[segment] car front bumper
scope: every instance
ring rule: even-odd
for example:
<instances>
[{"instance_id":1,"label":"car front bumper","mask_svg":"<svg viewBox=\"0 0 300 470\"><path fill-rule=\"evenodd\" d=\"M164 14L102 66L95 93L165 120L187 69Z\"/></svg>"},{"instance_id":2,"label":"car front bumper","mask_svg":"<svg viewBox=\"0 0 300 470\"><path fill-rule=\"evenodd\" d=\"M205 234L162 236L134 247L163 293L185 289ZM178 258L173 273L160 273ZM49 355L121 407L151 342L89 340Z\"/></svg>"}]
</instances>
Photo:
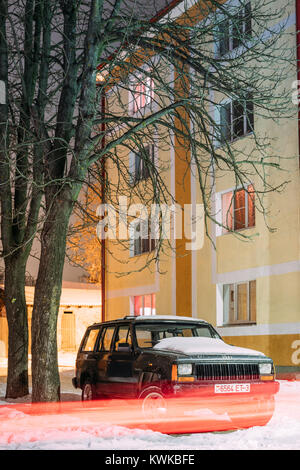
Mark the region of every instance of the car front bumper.
<instances>
[{"instance_id":1,"label":"car front bumper","mask_svg":"<svg viewBox=\"0 0 300 470\"><path fill-rule=\"evenodd\" d=\"M276 395L279 390L280 384L276 380L268 382L260 381L255 382L249 381L241 382L225 382L205 383L197 381L193 383L181 383L173 382L172 387L171 394L177 397L181 396L204 397L220 397L243 397L246 399L250 397L264 396L264 397ZM236 386L234 391L230 391L232 384ZM230 385L227 388L226 385Z\"/></svg>"}]
</instances>

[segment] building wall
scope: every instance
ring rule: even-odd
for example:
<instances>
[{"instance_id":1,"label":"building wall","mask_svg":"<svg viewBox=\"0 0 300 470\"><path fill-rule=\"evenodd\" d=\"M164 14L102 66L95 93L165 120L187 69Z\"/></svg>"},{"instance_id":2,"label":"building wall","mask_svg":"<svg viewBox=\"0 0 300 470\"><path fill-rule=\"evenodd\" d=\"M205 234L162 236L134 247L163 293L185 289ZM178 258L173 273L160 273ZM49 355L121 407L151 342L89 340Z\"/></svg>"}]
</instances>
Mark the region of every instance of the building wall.
<instances>
[{"instance_id":1,"label":"building wall","mask_svg":"<svg viewBox=\"0 0 300 470\"><path fill-rule=\"evenodd\" d=\"M300 361L300 222L298 125L297 120L293 118L278 122L267 120L256 114L255 119L255 129L270 138L274 153L278 155L284 172L269 170L271 180L274 186L288 180L286 187L278 193L273 192L265 196L263 202L268 212L266 217L256 209L255 226L239 233L251 238L243 240L234 234L219 235L215 226L210 224L209 231L216 244L216 250L209 239L205 237L203 247L197 252L184 250L184 240L172 242L177 251L175 257L170 250L162 260L159 271L140 271L145 254L130 260L124 251L121 260L126 263L127 276L119 278L112 274L116 265L115 259L108 255L107 274L107 319L113 319L132 312L132 296L152 292L156 293L157 314L182 314L204 319L215 325L227 343L259 350L272 357L278 367L300 367ZM192 170L186 173L185 146L174 138L168 152L159 152L159 159L171 162L165 176L170 191L182 205L186 203L201 203L201 197ZM223 285L256 279L256 324L225 325L224 321L222 293ZM231 173L219 178L217 173L215 188L216 204L219 194L236 186ZM236 141L233 145L250 155L253 146L252 137L247 136ZM296 61L295 66L283 80L281 86L290 89L293 82L297 78ZM286 33L295 33L295 12L291 9L291 16ZM257 189L261 184L258 177L253 176L253 183ZM290 35L290 44L292 48L295 36ZM187 174L183 185L182 174ZM275 230L268 230L268 226Z\"/></svg>"},{"instance_id":2,"label":"building wall","mask_svg":"<svg viewBox=\"0 0 300 470\"><path fill-rule=\"evenodd\" d=\"M83 289L76 289L72 288L62 290L62 300L68 299L70 301L64 304L62 301L59 309L57 327L57 342L58 352L66 351L67 352L77 352L84 334L87 327L94 323L99 323L101 320L101 302L96 303L95 298L100 297L99 288L95 289L87 288L87 286ZM0 357L7 357L8 351L8 330L6 317L2 308L2 314L0 317ZM33 306L31 300L33 297L34 287L26 287L26 291L28 315L29 343L29 355L31 352L30 348L31 340L31 326L32 310ZM73 297L74 301L76 297L82 300L82 304L72 304L71 299ZM88 298L90 292L90 298Z\"/></svg>"}]
</instances>

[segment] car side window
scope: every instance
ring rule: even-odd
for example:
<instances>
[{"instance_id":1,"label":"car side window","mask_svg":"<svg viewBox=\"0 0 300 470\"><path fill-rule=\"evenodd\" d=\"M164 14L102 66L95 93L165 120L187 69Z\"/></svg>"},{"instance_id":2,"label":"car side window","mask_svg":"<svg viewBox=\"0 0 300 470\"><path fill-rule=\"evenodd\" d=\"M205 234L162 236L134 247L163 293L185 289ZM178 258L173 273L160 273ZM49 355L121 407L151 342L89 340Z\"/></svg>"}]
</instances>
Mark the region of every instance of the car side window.
<instances>
[{"instance_id":1,"label":"car side window","mask_svg":"<svg viewBox=\"0 0 300 470\"><path fill-rule=\"evenodd\" d=\"M144 348L151 348L153 345L153 340L151 332L147 329L145 329L142 327L140 328L136 328L136 337L138 346Z\"/></svg>"},{"instance_id":2,"label":"car side window","mask_svg":"<svg viewBox=\"0 0 300 470\"><path fill-rule=\"evenodd\" d=\"M100 341L99 342L98 351L110 351L111 343L113 336L115 328L116 327L110 326L108 326L103 329Z\"/></svg>"},{"instance_id":3,"label":"car side window","mask_svg":"<svg viewBox=\"0 0 300 470\"><path fill-rule=\"evenodd\" d=\"M95 329L94 327L94 329L90 329L86 334L81 350L81 351L86 352L90 352L94 350L95 345L97 337L99 332L99 328Z\"/></svg>"},{"instance_id":4,"label":"car side window","mask_svg":"<svg viewBox=\"0 0 300 470\"><path fill-rule=\"evenodd\" d=\"M126 343L132 346L132 339L129 325L125 325L119 327L115 337L114 345L113 349L114 351L118 351L119 345L122 344Z\"/></svg>"}]
</instances>

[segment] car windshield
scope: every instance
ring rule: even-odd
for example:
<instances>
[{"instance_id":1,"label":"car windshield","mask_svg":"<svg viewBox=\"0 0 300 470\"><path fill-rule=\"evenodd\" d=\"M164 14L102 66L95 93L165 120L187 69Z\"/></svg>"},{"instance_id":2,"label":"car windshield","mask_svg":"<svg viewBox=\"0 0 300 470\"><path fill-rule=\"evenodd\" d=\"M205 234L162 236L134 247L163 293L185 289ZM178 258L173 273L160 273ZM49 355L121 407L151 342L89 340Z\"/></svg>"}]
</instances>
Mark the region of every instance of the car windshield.
<instances>
[{"instance_id":1,"label":"car windshield","mask_svg":"<svg viewBox=\"0 0 300 470\"><path fill-rule=\"evenodd\" d=\"M201 337L216 338L220 339L220 337L210 325L190 323L179 323L177 322L173 324L168 322L169 323L145 323L135 326L136 337L138 346L142 348L152 348L160 339L175 337Z\"/></svg>"}]
</instances>

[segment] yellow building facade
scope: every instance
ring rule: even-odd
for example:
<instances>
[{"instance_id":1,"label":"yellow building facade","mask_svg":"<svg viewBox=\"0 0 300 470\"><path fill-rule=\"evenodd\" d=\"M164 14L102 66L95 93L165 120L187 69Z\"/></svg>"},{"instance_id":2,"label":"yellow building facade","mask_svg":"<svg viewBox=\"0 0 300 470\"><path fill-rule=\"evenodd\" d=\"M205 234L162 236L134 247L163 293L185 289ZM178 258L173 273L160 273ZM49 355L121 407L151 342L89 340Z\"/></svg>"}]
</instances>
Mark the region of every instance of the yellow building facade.
<instances>
[{"instance_id":1,"label":"yellow building facade","mask_svg":"<svg viewBox=\"0 0 300 470\"><path fill-rule=\"evenodd\" d=\"M105 319L109 320L130 315L150 314L188 316L205 319L215 326L227 343L259 350L272 357L278 370L284 372L300 370L300 196L298 126L296 118L287 119L279 125L256 114L254 109L253 120L255 129L263 129L272 142L274 153L283 157L282 161L288 183L282 192L271 192L264 197L264 204L269 210L267 220L253 203L250 187L249 194L243 190L236 191L234 177L229 172L212 182L213 202L216 216L222 224L228 202L234 199L232 212L228 211L234 233L227 232L218 225L210 221L208 229L211 239L204 235L198 249L191 249L189 236L183 231L183 236L176 239L174 224L170 223L170 236L158 261L147 264L155 252L150 246L135 245L130 240L123 243L107 238L106 243L107 250L105 270ZM177 137L173 136L165 147L159 144L152 149L155 163L163 168L162 177L170 192L181 206L195 207L202 202L195 169L188 161L185 148ZM247 153L253 148L253 134L246 131L231 144ZM292 10L285 27L291 42L295 41L296 21L296 11ZM132 206L142 201L132 199L127 214L128 223L140 214L138 208ZM297 78L296 59L295 66L290 76L284 77L282 86L291 89L291 85ZM134 113L130 93L125 92L122 99L129 112ZM119 155L129 169L132 165L132 153ZM108 178L115 179L118 169L112 166L107 169ZM147 192L147 177L135 183L143 185L143 191ZM256 188L259 184L259 179L254 177L252 183ZM274 172L274 184L282 178ZM147 110L147 101L139 104ZM116 199L124 194L119 190ZM155 81L152 85L155 96ZM270 231L267 225L275 229Z\"/></svg>"}]
</instances>

